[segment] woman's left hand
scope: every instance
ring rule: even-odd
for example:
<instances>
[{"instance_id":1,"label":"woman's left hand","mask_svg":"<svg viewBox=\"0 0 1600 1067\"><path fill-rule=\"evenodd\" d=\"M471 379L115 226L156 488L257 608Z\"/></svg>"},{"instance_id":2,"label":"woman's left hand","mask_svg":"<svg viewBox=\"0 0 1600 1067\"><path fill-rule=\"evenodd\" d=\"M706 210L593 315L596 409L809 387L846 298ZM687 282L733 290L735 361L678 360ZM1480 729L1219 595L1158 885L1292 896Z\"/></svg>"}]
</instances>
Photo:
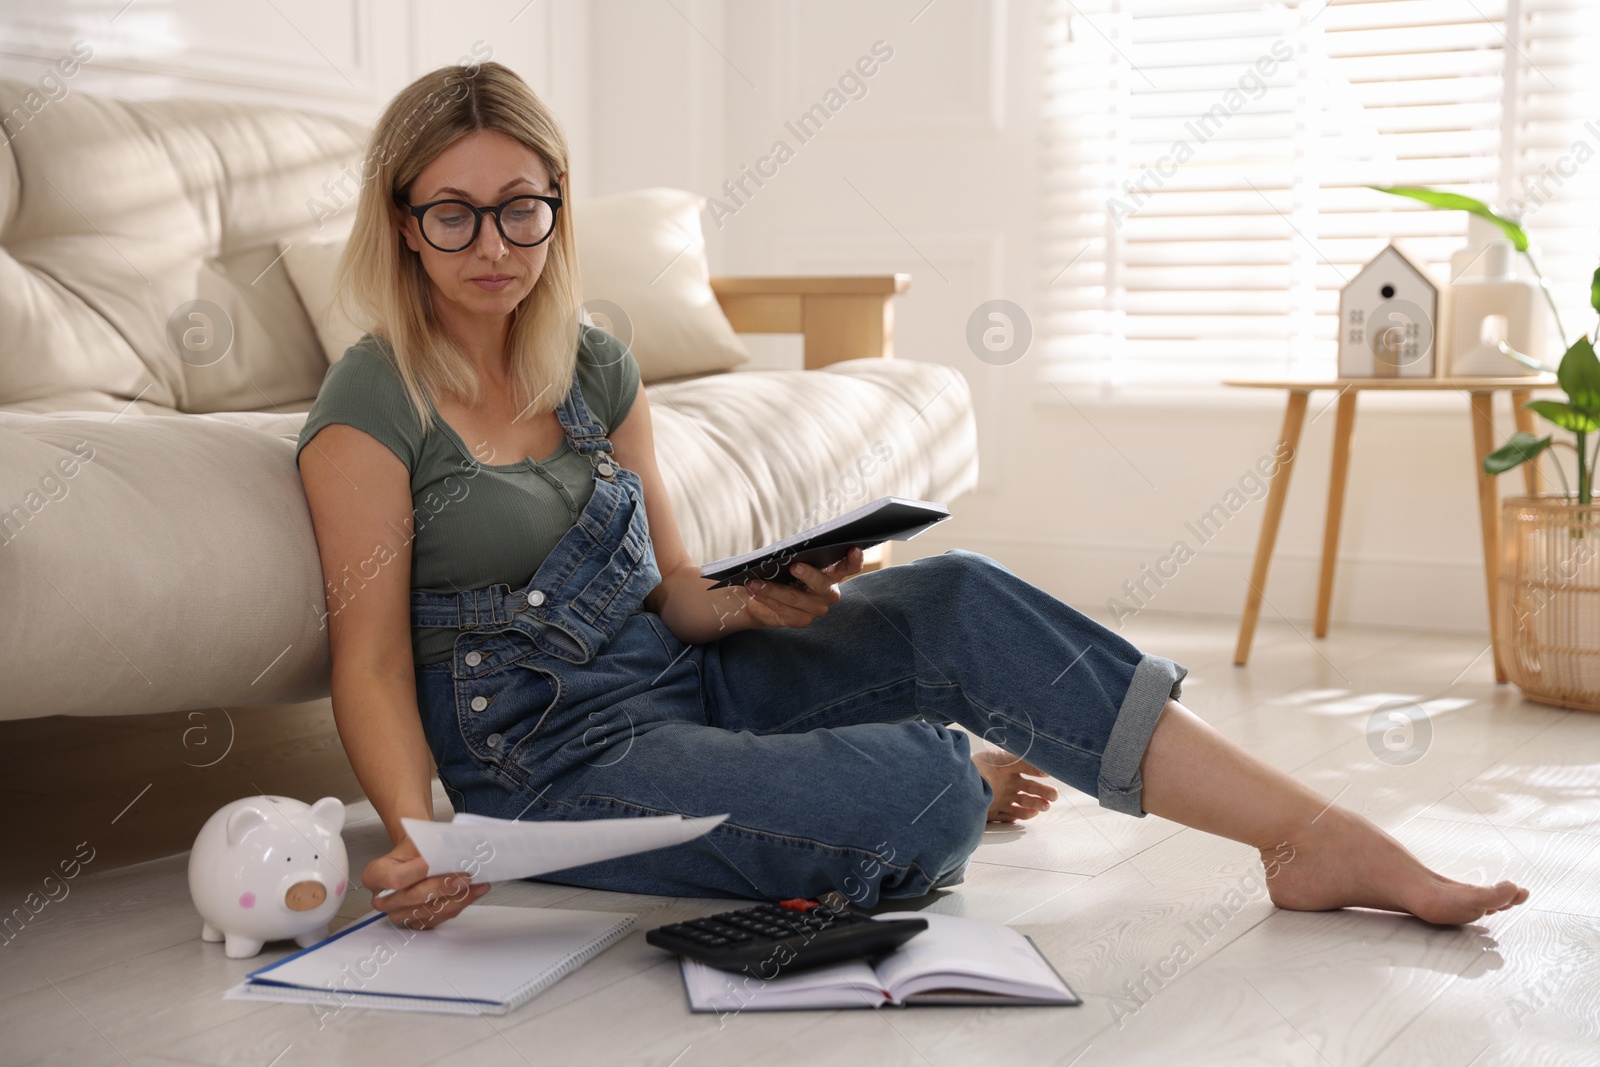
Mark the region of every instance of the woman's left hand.
<instances>
[{"instance_id":1,"label":"woman's left hand","mask_svg":"<svg viewBox=\"0 0 1600 1067\"><path fill-rule=\"evenodd\" d=\"M772 582L753 579L745 584L748 597L746 609L762 627L806 627L827 612L829 606L842 597L837 583L863 569L862 549L853 547L845 558L821 571L799 561L790 565L790 573L806 584L804 589L779 582Z\"/></svg>"}]
</instances>

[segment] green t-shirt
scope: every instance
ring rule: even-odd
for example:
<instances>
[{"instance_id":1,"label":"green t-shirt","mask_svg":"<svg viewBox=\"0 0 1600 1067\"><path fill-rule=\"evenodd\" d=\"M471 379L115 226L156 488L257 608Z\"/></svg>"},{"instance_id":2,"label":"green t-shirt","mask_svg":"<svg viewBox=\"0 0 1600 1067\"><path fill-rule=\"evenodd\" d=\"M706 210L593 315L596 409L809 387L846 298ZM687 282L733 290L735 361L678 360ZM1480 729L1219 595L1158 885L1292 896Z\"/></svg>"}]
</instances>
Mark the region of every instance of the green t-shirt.
<instances>
[{"instance_id":1,"label":"green t-shirt","mask_svg":"<svg viewBox=\"0 0 1600 1067\"><path fill-rule=\"evenodd\" d=\"M589 501L594 489L592 465L564 440L551 456L501 465L480 464L458 434L443 421L424 433L390 356L388 341L368 334L330 367L300 434L295 457L323 427L337 422L354 426L386 445L409 470L414 507L411 589L447 594L503 583L515 590L525 586ZM640 374L636 359L618 339L597 328L585 327L579 346L577 370L587 408L609 435L626 416L638 392ZM335 584L327 599L330 614L360 594L364 576L370 580L409 534L400 529ZM412 627L413 651L417 665L441 662L451 657L457 632L454 628Z\"/></svg>"}]
</instances>

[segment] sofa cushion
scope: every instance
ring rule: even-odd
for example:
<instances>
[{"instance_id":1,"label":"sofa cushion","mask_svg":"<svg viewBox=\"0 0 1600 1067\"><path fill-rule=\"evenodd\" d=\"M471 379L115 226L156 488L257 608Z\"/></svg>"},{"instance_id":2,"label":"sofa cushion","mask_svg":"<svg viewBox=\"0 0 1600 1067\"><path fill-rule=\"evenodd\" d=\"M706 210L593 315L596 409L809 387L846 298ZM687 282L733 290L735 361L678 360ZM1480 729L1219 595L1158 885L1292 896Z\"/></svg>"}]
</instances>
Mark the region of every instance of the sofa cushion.
<instances>
[{"instance_id":1,"label":"sofa cushion","mask_svg":"<svg viewBox=\"0 0 1600 1067\"><path fill-rule=\"evenodd\" d=\"M293 242L280 242L282 262L301 303L313 323L321 350L328 364L336 362L369 330L355 323L334 300L334 284L338 262L348 242L348 233L337 236L321 237Z\"/></svg>"},{"instance_id":2,"label":"sofa cushion","mask_svg":"<svg viewBox=\"0 0 1600 1067\"><path fill-rule=\"evenodd\" d=\"M25 415L0 413L0 581L7 590L8 620L1 622L7 717L140 713L237 704L298 702L326 695L328 662L318 554L289 440L214 416ZM287 425L304 417L257 415Z\"/></svg>"},{"instance_id":3,"label":"sofa cushion","mask_svg":"<svg viewBox=\"0 0 1600 1067\"><path fill-rule=\"evenodd\" d=\"M359 160L364 131L351 120L259 105L200 100L125 102L76 91L52 103L13 138L0 140L0 321L5 322L7 351L23 356L0 361L0 406L84 389L188 412L257 409L314 395L326 368L310 322L277 259L277 240L311 235L325 220L312 210ZM35 86L0 80L0 114L10 113ZM213 347L181 344L186 332L191 340L213 340Z\"/></svg>"},{"instance_id":4,"label":"sofa cushion","mask_svg":"<svg viewBox=\"0 0 1600 1067\"><path fill-rule=\"evenodd\" d=\"M573 208L583 292L594 323L621 337L638 361L644 382L729 370L747 361L749 356L712 293L700 219L703 197L676 189L652 188L578 202ZM284 265L314 325L329 363L336 361L367 331L338 310L333 297L334 274L348 235L333 238L280 242Z\"/></svg>"},{"instance_id":5,"label":"sofa cushion","mask_svg":"<svg viewBox=\"0 0 1600 1067\"><path fill-rule=\"evenodd\" d=\"M672 188L652 188L578 201L572 211L586 307L597 324L622 338L638 360L644 382L732 369L748 360L748 353L724 315L710 287L705 244L700 218L704 197Z\"/></svg>"},{"instance_id":6,"label":"sofa cushion","mask_svg":"<svg viewBox=\"0 0 1600 1067\"><path fill-rule=\"evenodd\" d=\"M172 415L180 413L171 407L153 403L146 399L130 400L93 390L74 390L0 406L0 413L9 412L40 414L63 412L102 412L111 414L144 415ZM308 400L302 408L308 411Z\"/></svg>"},{"instance_id":7,"label":"sofa cushion","mask_svg":"<svg viewBox=\"0 0 1600 1067\"><path fill-rule=\"evenodd\" d=\"M303 414L251 413L127 417L110 413L0 414L0 581L10 609L0 615L0 676L8 680L0 717L124 714L301 701L327 695L329 682L324 596L316 544L293 454ZM975 425L966 379L952 368L907 360L853 360L815 371L755 371L650 386L657 455L688 550L700 562L749 550L886 494L948 502L973 488L978 474ZM67 663L67 670L41 670L48 663Z\"/></svg>"}]
</instances>

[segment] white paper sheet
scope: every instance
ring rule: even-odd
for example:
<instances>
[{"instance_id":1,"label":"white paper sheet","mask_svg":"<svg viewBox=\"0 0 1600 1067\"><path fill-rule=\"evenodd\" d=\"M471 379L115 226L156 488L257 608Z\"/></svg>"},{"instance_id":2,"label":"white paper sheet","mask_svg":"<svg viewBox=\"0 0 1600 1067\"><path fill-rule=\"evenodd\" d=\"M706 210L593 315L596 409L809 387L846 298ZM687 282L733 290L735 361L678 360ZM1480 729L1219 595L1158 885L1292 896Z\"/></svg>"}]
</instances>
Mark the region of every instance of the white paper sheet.
<instances>
[{"instance_id":1,"label":"white paper sheet","mask_svg":"<svg viewBox=\"0 0 1600 1067\"><path fill-rule=\"evenodd\" d=\"M689 841L706 833L729 817L725 814L688 819L678 815L650 817L542 822L506 820L459 813L451 824L404 817L401 822L429 866L429 876L468 871L474 883L520 879Z\"/></svg>"}]
</instances>

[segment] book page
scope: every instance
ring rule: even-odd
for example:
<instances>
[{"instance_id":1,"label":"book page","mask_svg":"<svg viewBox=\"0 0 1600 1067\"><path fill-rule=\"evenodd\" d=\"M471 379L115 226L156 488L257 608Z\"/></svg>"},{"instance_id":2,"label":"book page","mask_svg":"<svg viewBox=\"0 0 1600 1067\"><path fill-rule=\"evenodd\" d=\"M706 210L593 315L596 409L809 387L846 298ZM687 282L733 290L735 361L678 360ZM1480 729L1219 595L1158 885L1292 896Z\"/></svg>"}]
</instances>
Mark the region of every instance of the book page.
<instances>
[{"instance_id":1,"label":"book page","mask_svg":"<svg viewBox=\"0 0 1600 1067\"><path fill-rule=\"evenodd\" d=\"M1075 998L1022 934L1001 924L928 912L908 911L873 915L876 920L919 918L927 920L929 928L913 937L893 953L877 962L876 974L896 1003L915 993L938 989L956 989L1041 998L1059 997L1064 1003Z\"/></svg>"},{"instance_id":2,"label":"book page","mask_svg":"<svg viewBox=\"0 0 1600 1067\"><path fill-rule=\"evenodd\" d=\"M861 960L847 961L786 974L763 980L754 966L751 973L725 971L686 957L681 957L683 976L692 1007L697 1010L728 1012L807 1008L875 1007L884 1003L887 997L871 967Z\"/></svg>"}]
</instances>

